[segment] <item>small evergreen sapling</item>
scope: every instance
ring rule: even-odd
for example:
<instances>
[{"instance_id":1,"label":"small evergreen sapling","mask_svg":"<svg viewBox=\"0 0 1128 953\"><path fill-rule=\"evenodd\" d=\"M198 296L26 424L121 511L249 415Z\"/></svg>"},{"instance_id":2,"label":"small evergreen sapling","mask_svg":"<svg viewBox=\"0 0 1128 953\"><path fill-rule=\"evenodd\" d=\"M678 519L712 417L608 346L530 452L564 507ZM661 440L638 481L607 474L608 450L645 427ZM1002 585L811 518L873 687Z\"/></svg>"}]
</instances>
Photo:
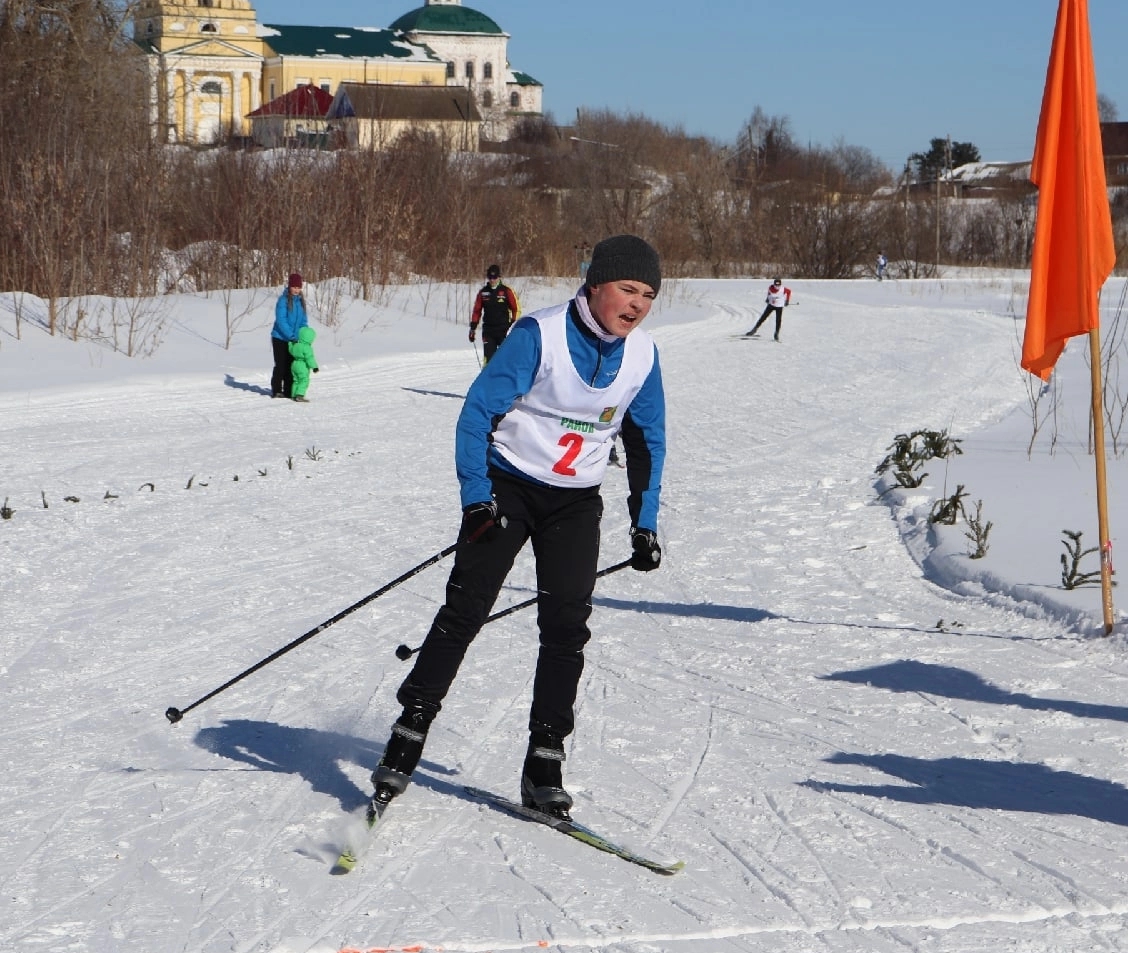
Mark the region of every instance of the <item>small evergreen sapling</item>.
<instances>
[{"instance_id":1,"label":"small evergreen sapling","mask_svg":"<svg viewBox=\"0 0 1128 953\"><path fill-rule=\"evenodd\" d=\"M935 501L929 519L930 523L937 523L954 526L963 509L962 499L967 495L963 485L958 485L952 496L946 499Z\"/></svg>"},{"instance_id":2,"label":"small evergreen sapling","mask_svg":"<svg viewBox=\"0 0 1128 953\"><path fill-rule=\"evenodd\" d=\"M991 521L984 522L982 518L982 512L983 500L976 501L974 516L970 515L965 507L961 503L961 510L970 530L964 534L974 547L969 553L969 558L974 559L984 558L988 551L988 537L993 525Z\"/></svg>"},{"instance_id":3,"label":"small evergreen sapling","mask_svg":"<svg viewBox=\"0 0 1128 953\"><path fill-rule=\"evenodd\" d=\"M927 476L927 472L916 473L926 460L938 458L942 459L963 453L959 446L961 441L949 437L947 431L916 430L909 434L899 434L888 448L889 453L874 470L879 475L891 471L898 485L907 488L918 488Z\"/></svg>"},{"instance_id":4,"label":"small evergreen sapling","mask_svg":"<svg viewBox=\"0 0 1128 953\"><path fill-rule=\"evenodd\" d=\"M1081 560L1086 556L1098 552L1097 546L1082 550L1081 541L1082 531L1076 531L1062 530L1063 535L1068 537L1068 541L1063 539L1062 543L1066 550L1060 557L1062 569L1062 584L1064 589L1071 590L1087 585L1095 585L1100 583L1101 571L1081 572L1080 567Z\"/></svg>"}]
</instances>

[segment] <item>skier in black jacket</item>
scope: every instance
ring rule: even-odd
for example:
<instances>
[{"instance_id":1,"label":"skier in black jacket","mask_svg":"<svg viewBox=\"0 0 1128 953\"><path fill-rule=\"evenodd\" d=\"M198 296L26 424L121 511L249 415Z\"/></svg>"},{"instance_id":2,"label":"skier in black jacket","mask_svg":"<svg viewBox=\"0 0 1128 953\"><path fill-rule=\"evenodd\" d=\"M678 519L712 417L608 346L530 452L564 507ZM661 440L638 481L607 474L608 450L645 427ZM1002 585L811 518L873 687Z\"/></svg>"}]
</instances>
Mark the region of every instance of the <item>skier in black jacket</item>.
<instances>
[{"instance_id":1,"label":"skier in black jacket","mask_svg":"<svg viewBox=\"0 0 1128 953\"><path fill-rule=\"evenodd\" d=\"M474 343L479 322L483 324L483 343L484 361L487 363L506 336L510 327L520 316L519 303L513 290L501 282L500 267L493 263L487 270L487 282L479 291L475 300L470 325L469 340Z\"/></svg>"}]
</instances>

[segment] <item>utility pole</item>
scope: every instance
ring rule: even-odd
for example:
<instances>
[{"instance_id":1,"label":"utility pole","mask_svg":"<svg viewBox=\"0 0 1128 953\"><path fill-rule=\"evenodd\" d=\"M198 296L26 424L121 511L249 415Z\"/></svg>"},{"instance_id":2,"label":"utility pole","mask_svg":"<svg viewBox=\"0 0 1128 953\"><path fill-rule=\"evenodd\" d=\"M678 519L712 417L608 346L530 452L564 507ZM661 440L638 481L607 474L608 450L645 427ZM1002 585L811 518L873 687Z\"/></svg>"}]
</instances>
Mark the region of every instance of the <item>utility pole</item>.
<instances>
[{"instance_id":1,"label":"utility pole","mask_svg":"<svg viewBox=\"0 0 1128 953\"><path fill-rule=\"evenodd\" d=\"M941 230L940 225L941 209L940 192L941 186L942 170L938 170L936 182L935 228L935 263L936 277L939 273L940 257L940 242Z\"/></svg>"},{"instance_id":2,"label":"utility pole","mask_svg":"<svg viewBox=\"0 0 1128 953\"><path fill-rule=\"evenodd\" d=\"M951 137L950 133L946 138L943 166L937 173L936 190L936 228L935 251L935 263L937 274L939 273L940 261L941 221L941 180L950 172L952 159Z\"/></svg>"}]
</instances>

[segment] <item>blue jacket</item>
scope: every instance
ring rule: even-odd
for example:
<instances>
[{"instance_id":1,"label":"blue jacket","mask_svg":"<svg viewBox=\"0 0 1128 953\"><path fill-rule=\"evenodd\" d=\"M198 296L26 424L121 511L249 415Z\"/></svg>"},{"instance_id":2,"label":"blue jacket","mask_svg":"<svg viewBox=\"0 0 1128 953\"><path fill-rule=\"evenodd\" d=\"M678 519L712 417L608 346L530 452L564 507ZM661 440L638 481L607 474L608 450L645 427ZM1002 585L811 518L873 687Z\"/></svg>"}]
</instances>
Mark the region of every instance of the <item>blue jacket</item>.
<instances>
[{"instance_id":1,"label":"blue jacket","mask_svg":"<svg viewBox=\"0 0 1128 953\"><path fill-rule=\"evenodd\" d=\"M488 439L496 419L509 412L516 400L531 389L541 359L541 329L536 320L524 317L513 325L505 341L471 385L458 420L456 431L456 468L463 507L491 499L491 485L486 471L490 465L535 483L541 482L519 471L493 450ZM626 413L621 432L628 463L628 508L633 526L656 532L662 473L665 455L665 400L657 351L651 371ZM584 380L594 387L606 387L618 374L625 347L625 338L605 343L584 328L571 304L567 329L568 348L574 365Z\"/></svg>"},{"instance_id":2,"label":"blue jacket","mask_svg":"<svg viewBox=\"0 0 1128 953\"><path fill-rule=\"evenodd\" d=\"M288 291L284 291L277 301L275 311L275 320L270 337L284 341L293 342L298 340L298 332L308 324L304 301L301 295L291 296Z\"/></svg>"}]
</instances>

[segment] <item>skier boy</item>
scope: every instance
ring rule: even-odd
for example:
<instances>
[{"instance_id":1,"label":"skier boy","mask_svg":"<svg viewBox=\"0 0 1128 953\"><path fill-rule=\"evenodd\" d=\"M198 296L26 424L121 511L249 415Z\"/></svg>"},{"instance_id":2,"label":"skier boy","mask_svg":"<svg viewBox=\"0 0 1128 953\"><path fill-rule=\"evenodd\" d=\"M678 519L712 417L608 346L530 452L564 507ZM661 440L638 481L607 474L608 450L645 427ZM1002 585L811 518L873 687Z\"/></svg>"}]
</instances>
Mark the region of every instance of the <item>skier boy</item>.
<instances>
[{"instance_id":1,"label":"skier boy","mask_svg":"<svg viewBox=\"0 0 1128 953\"><path fill-rule=\"evenodd\" d=\"M442 605L396 698L403 706L374 777L374 804L385 804L405 789L421 757L426 737L469 647L490 612L519 551L531 539L536 563L540 644L533 684L528 745L520 779L523 804L564 819L574 801L563 786L564 740L574 729L574 704L583 667L597 566L603 505L600 492L613 439L621 431L627 455L633 569L656 570L662 557L656 531L665 446L665 402L656 346L639 326L648 314L661 283L659 256L649 244L632 234L607 238L595 247L585 281L573 300L532 313L515 324L506 342L471 385L456 426L456 469L461 487L462 518L454 564Z\"/></svg>"},{"instance_id":2,"label":"skier boy","mask_svg":"<svg viewBox=\"0 0 1128 953\"><path fill-rule=\"evenodd\" d=\"M310 381L310 372L317 373L319 368L312 348L312 344L316 337L315 331L307 325L298 330L298 340L289 344L289 349L292 359L291 369L293 382L292 395L294 402L308 402L306 395Z\"/></svg>"},{"instance_id":3,"label":"skier boy","mask_svg":"<svg viewBox=\"0 0 1128 953\"><path fill-rule=\"evenodd\" d=\"M470 325L469 340L474 343L479 322L483 322L483 343L484 363L488 362L506 336L511 325L519 318L520 312L518 300L513 290L501 282L501 273L498 264L491 264L487 270L487 282L478 292L474 303Z\"/></svg>"},{"instance_id":4,"label":"skier boy","mask_svg":"<svg viewBox=\"0 0 1128 953\"><path fill-rule=\"evenodd\" d=\"M782 322L783 308L790 304L791 289L783 286L782 279L776 276L772 281L767 293L765 309L754 327L745 336L753 337L757 335L758 330L772 312L775 311L775 326L774 341L779 341Z\"/></svg>"}]
</instances>

